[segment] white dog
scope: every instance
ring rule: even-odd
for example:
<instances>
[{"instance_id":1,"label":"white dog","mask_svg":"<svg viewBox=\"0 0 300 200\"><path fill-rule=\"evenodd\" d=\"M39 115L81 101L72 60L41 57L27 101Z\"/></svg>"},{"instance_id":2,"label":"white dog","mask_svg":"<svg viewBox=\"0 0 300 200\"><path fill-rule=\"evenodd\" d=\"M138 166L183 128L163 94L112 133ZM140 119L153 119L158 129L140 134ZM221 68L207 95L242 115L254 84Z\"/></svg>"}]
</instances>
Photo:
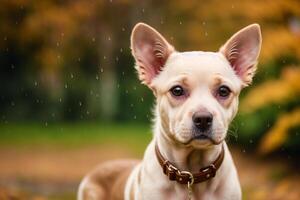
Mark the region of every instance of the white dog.
<instances>
[{"instance_id":1,"label":"white dog","mask_svg":"<svg viewBox=\"0 0 300 200\"><path fill-rule=\"evenodd\" d=\"M216 199L227 200L241 200L241 190L235 166L225 141L228 126L238 111L238 98L240 91L251 83L255 70L261 46L261 34L259 25L253 24L241 30L234 35L222 46L218 52L204 52L200 51L186 52L178 52L153 28L140 22L133 29L131 39L131 49L136 62L136 67L140 81L152 90L156 98L154 133L153 139L147 148L142 162L134 161L116 161L103 164L85 177L80 186L78 196L79 200L106 199L147 200L201 199L210 200Z\"/></svg>"}]
</instances>

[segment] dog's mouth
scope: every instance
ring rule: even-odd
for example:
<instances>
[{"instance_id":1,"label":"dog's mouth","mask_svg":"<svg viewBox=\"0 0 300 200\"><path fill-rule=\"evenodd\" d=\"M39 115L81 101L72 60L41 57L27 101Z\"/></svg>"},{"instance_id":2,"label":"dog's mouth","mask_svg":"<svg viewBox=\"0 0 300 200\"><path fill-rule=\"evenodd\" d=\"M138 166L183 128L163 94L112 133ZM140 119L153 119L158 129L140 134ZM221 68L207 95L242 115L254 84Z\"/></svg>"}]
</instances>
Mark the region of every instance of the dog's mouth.
<instances>
[{"instance_id":1,"label":"dog's mouth","mask_svg":"<svg viewBox=\"0 0 300 200\"><path fill-rule=\"evenodd\" d=\"M214 137L213 138L211 134L207 134L201 133L203 134L199 134L195 135L191 138L184 144L188 145L192 143L192 142L201 143L210 143L214 145L217 145L221 143L223 141L216 141Z\"/></svg>"},{"instance_id":2,"label":"dog's mouth","mask_svg":"<svg viewBox=\"0 0 300 200\"><path fill-rule=\"evenodd\" d=\"M199 134L201 135L197 135L191 139L201 140L205 140L210 139L207 135L203 134Z\"/></svg>"}]
</instances>

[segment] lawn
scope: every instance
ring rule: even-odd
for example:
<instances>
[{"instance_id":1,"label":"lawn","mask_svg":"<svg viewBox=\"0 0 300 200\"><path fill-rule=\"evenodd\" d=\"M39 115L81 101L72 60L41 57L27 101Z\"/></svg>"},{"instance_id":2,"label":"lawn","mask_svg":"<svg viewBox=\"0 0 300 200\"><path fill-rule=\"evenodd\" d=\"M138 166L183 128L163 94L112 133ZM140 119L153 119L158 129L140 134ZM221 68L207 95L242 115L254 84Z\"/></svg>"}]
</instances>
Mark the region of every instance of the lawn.
<instances>
[{"instance_id":1,"label":"lawn","mask_svg":"<svg viewBox=\"0 0 300 200\"><path fill-rule=\"evenodd\" d=\"M113 124L95 123L81 123L76 122L72 123L49 124L29 123L16 123L0 124L0 134L1 138L0 143L2 147L8 146L17 148L27 146L55 146L69 148L81 148L85 146L96 145L100 145L109 143L113 143L117 145L129 147L134 153L139 154L143 153L145 147L149 142L152 136L150 125L143 124L117 123Z\"/></svg>"},{"instance_id":2,"label":"lawn","mask_svg":"<svg viewBox=\"0 0 300 200\"><path fill-rule=\"evenodd\" d=\"M68 200L75 199L76 192L80 181L84 175L98 164L107 160L127 158L142 158L143 153L152 136L150 125L142 124L116 124L92 123L83 122L79 123L44 124L40 123L9 123L0 125L0 156L1 160L0 165L0 200L14 199L19 200L37 199L46 200ZM230 146L231 152L237 167L243 191L243 199L249 200L276 199L300 199L300 193L298 187L300 183L300 177L299 173L291 173L290 165L284 159L280 160L263 160L256 155L243 149L236 147Z\"/></svg>"}]
</instances>

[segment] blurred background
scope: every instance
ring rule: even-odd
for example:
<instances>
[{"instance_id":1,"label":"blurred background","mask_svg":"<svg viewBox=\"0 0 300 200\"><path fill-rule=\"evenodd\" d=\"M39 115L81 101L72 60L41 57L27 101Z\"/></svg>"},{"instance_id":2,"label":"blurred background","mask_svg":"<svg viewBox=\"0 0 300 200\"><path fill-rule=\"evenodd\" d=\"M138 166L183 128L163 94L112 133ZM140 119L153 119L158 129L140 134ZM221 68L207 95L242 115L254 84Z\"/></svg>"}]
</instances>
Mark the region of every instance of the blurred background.
<instances>
[{"instance_id":1,"label":"blurred background","mask_svg":"<svg viewBox=\"0 0 300 200\"><path fill-rule=\"evenodd\" d=\"M147 23L159 30L179 51L197 50L208 51L216 51L233 33L252 23L259 23L262 29L263 43L258 70L253 85L242 92L239 113L232 125L227 139L239 172L244 199L300 199L300 176L299 172L300 132L300 0L228 0L224 1L210 0L143 1L135 0L54 0L35 1L31 0L1 0L0 8L0 199L36 199L74 199L80 178L99 163L108 159L127 158L142 158L144 150L151 138L151 124L153 101L152 93L137 80L129 45L130 32L133 26L140 21Z\"/></svg>"}]
</instances>

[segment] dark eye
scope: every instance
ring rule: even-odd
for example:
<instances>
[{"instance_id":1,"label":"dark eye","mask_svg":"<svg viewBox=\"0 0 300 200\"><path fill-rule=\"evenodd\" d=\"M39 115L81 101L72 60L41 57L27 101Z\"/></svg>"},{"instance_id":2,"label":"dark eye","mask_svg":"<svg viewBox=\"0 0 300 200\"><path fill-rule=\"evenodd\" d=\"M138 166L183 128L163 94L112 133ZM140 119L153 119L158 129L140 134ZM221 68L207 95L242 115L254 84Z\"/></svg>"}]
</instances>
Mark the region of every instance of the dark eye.
<instances>
[{"instance_id":1,"label":"dark eye","mask_svg":"<svg viewBox=\"0 0 300 200\"><path fill-rule=\"evenodd\" d=\"M229 96L231 92L231 90L226 86L220 86L217 92L218 96L223 97L224 98Z\"/></svg>"},{"instance_id":2,"label":"dark eye","mask_svg":"<svg viewBox=\"0 0 300 200\"><path fill-rule=\"evenodd\" d=\"M175 86L170 89L172 90L170 90L173 96L178 96L176 97L181 96L185 94L184 89L180 86Z\"/></svg>"}]
</instances>

